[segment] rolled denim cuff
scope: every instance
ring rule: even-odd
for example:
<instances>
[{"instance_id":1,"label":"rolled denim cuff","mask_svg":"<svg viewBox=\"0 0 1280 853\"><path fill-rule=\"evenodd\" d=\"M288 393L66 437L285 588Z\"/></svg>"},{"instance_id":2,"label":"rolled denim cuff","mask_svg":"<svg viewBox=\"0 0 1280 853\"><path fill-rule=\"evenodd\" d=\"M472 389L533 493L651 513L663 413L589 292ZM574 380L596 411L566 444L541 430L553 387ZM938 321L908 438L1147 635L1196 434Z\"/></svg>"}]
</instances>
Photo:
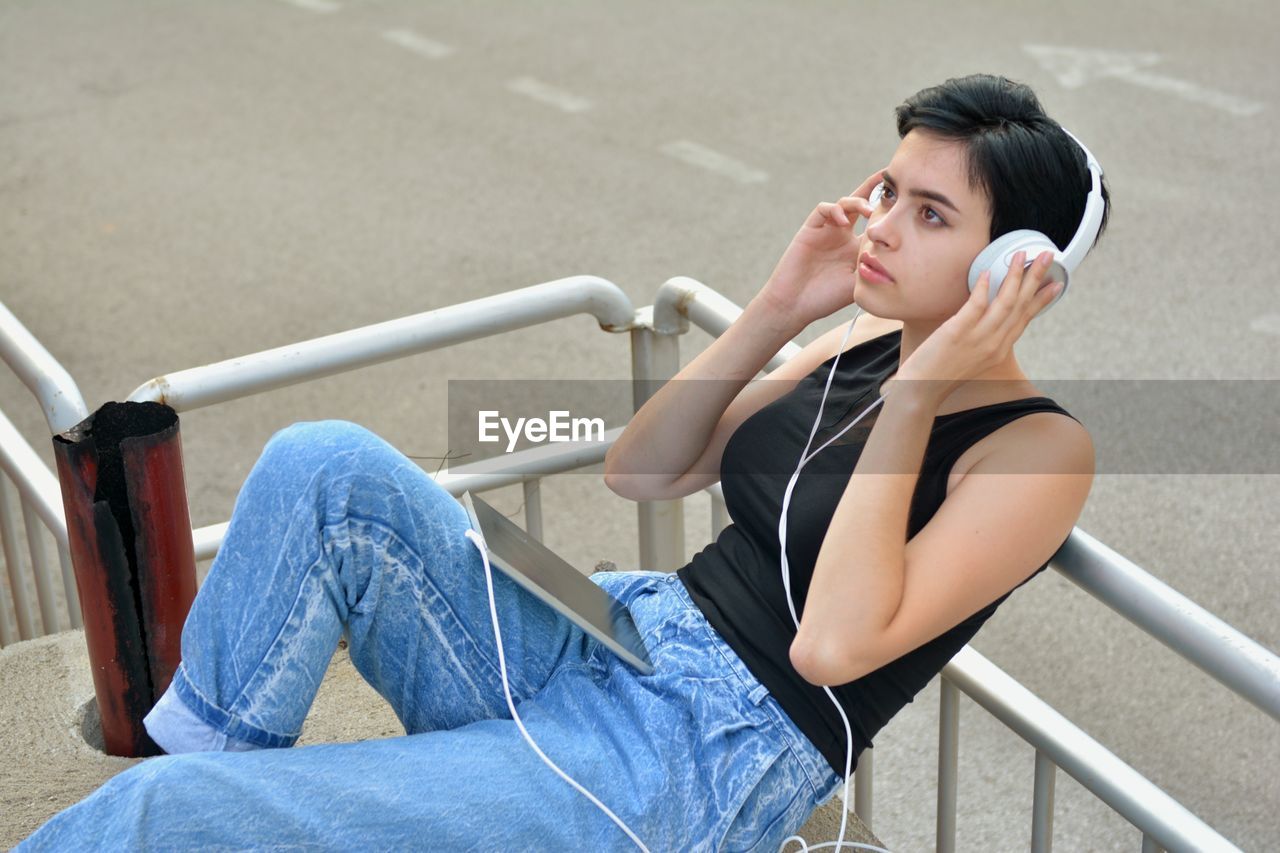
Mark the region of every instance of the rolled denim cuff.
<instances>
[{"instance_id":1,"label":"rolled denim cuff","mask_svg":"<svg viewBox=\"0 0 1280 853\"><path fill-rule=\"evenodd\" d=\"M179 676L175 673L175 678L158 702L144 718L143 723L152 739L168 754L175 754L202 751L240 752L261 749L266 747L238 738L229 736L197 715L180 697L176 688Z\"/></svg>"}]
</instances>

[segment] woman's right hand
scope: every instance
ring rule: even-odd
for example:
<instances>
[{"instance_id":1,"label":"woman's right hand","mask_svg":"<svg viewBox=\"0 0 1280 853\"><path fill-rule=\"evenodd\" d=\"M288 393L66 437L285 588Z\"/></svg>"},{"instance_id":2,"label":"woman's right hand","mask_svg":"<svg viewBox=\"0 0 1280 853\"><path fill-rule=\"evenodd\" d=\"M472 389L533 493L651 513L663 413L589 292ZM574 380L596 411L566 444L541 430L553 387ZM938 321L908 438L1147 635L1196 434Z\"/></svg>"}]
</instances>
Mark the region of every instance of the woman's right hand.
<instances>
[{"instance_id":1,"label":"woman's right hand","mask_svg":"<svg viewBox=\"0 0 1280 853\"><path fill-rule=\"evenodd\" d=\"M787 248L759 295L770 308L798 328L804 328L816 320L828 316L853 302L857 264L863 237L853 233L853 224L860 215L869 218L872 210L869 201L870 192L881 180L882 169L871 175L851 194L835 202L822 202L812 211Z\"/></svg>"}]
</instances>

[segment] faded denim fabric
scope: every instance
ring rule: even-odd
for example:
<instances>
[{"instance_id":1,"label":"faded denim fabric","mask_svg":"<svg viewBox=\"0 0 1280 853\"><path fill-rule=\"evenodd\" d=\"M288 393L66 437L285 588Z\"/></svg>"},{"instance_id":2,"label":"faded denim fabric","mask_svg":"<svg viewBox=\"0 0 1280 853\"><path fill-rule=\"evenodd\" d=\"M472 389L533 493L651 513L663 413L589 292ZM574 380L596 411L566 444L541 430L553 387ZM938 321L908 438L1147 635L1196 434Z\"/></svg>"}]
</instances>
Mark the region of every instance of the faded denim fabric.
<instances>
[{"instance_id":1,"label":"faded denim fabric","mask_svg":"<svg viewBox=\"0 0 1280 853\"><path fill-rule=\"evenodd\" d=\"M146 724L162 747L211 750L153 757L117 775L86 799L56 815L16 849L20 851L102 849L637 850L611 819L539 759L510 717L501 682L484 568L463 507L415 464L370 431L342 420L298 423L273 435L238 496L226 538L183 628L183 664ZM775 850L842 781L697 609L675 574L647 571L598 573L590 578L629 606L656 670L642 677L594 639L494 569L493 586L512 696L526 729L549 758L613 810L652 851ZM385 739L292 748L344 628L355 667L393 708L408 734Z\"/></svg>"}]
</instances>

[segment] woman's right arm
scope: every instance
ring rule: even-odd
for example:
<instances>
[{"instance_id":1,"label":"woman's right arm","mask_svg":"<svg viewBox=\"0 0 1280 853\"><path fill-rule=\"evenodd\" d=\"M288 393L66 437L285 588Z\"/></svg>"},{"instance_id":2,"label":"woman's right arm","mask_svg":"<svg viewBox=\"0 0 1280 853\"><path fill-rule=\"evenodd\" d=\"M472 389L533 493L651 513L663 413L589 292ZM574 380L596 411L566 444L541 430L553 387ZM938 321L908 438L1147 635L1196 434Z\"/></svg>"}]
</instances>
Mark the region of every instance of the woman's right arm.
<instances>
[{"instance_id":1,"label":"woman's right arm","mask_svg":"<svg viewBox=\"0 0 1280 853\"><path fill-rule=\"evenodd\" d=\"M619 495L638 501L674 499L705 488L718 480L724 445L739 425L766 404L788 392L802 378L835 353L841 329L820 337L761 382L750 382L775 354L814 320L825 317L852 303L861 236L853 233L853 219L871 214L868 195L881 176L877 171L850 195L835 203L821 203L810 213L760 292L726 331L645 403L605 455L605 484Z\"/></svg>"}]
</instances>

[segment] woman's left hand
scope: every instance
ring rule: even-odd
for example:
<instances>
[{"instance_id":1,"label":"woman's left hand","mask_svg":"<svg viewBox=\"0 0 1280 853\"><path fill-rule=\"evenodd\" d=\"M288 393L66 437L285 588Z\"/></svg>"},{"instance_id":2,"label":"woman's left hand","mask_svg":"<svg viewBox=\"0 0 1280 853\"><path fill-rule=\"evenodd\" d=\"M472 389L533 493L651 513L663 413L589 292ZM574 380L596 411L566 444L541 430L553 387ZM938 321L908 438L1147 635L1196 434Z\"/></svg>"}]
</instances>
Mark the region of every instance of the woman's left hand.
<instances>
[{"instance_id":1,"label":"woman's left hand","mask_svg":"<svg viewBox=\"0 0 1280 853\"><path fill-rule=\"evenodd\" d=\"M961 308L938 328L910 355L886 389L889 394L898 380L909 380L898 389L921 396L929 402L939 403L961 384L1003 363L1032 318L1051 302L1063 286L1060 281L1041 287L1052 260L1052 252L1045 251L1024 271L1025 251L1016 254L994 300L989 300L989 272L984 272Z\"/></svg>"}]
</instances>

